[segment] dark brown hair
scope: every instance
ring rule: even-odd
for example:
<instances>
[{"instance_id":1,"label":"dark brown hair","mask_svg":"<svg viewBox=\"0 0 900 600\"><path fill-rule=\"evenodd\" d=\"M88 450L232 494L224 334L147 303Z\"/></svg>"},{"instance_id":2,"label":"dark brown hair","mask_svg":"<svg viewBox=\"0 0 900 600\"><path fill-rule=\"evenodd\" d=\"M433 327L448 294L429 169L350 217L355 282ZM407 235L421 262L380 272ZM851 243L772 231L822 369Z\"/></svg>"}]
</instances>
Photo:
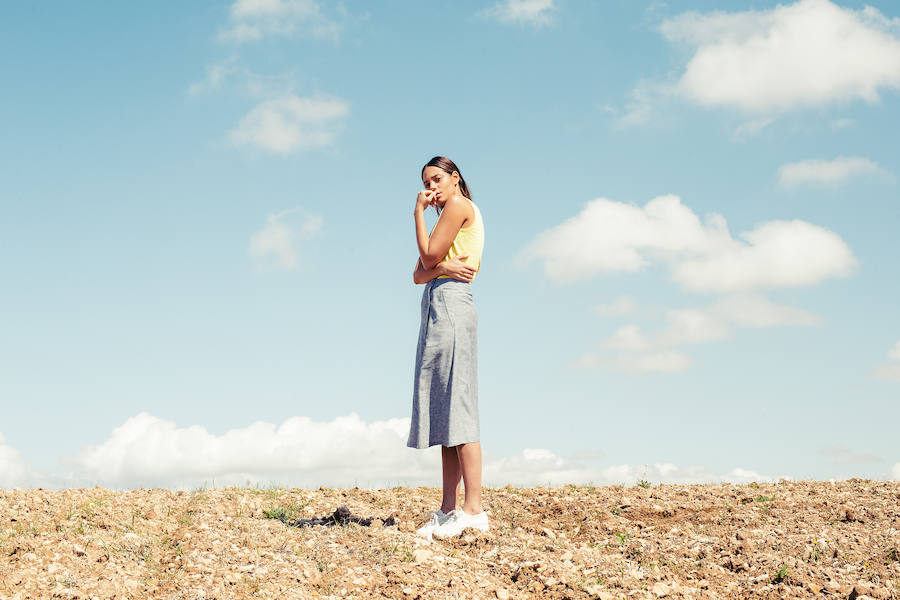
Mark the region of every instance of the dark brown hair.
<instances>
[{"instance_id":1,"label":"dark brown hair","mask_svg":"<svg viewBox=\"0 0 900 600\"><path fill-rule=\"evenodd\" d=\"M472 197L467 185L459 169L453 161L448 158L441 156L434 156L422 169L423 176L425 168L432 166L437 167L451 175L455 171L459 176L459 184L460 190L464 196L472 200ZM440 213L440 209L435 207L438 213Z\"/></svg>"}]
</instances>

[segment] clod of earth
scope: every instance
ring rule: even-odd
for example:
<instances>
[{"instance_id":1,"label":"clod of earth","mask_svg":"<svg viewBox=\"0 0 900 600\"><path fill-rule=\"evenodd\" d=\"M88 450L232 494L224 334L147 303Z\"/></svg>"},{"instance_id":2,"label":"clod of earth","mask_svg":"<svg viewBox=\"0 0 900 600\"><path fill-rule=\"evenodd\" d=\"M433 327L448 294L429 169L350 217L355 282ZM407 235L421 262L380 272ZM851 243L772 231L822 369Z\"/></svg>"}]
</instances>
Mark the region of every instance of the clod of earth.
<instances>
[{"instance_id":1,"label":"clod of earth","mask_svg":"<svg viewBox=\"0 0 900 600\"><path fill-rule=\"evenodd\" d=\"M285 524L293 527L316 526L334 526L336 525L345 526L352 522L364 526L370 526L377 517L371 517L365 518L353 515L349 509L345 506L340 506L331 515L327 515L320 518L291 520L284 518L280 518ZM394 517L390 516L383 520L383 526L392 526L396 525Z\"/></svg>"}]
</instances>

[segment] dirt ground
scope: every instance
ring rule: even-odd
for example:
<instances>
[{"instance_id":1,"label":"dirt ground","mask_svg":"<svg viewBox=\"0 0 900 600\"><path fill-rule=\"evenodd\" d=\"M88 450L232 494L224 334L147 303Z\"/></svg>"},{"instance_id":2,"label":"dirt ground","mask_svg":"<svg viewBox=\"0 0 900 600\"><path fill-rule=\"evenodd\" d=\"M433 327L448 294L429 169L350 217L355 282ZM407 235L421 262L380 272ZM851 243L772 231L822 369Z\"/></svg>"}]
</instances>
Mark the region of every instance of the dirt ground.
<instances>
[{"instance_id":1,"label":"dirt ground","mask_svg":"<svg viewBox=\"0 0 900 600\"><path fill-rule=\"evenodd\" d=\"M451 541L423 540L414 535L428 511L441 505L438 488L348 489L272 489L228 488L178 492L160 489L124 491L93 489L0 491L0 599L34 598L95 599L359 598L448 599L840 598L854 600L900 598L900 483L852 480L841 482L781 482L774 484L725 485L581 486L483 489L483 504L492 521L489 533L467 531ZM291 527L273 516L295 519L322 517L342 506L362 517L377 517L371 526ZM397 524L385 527L380 520L392 516Z\"/></svg>"}]
</instances>

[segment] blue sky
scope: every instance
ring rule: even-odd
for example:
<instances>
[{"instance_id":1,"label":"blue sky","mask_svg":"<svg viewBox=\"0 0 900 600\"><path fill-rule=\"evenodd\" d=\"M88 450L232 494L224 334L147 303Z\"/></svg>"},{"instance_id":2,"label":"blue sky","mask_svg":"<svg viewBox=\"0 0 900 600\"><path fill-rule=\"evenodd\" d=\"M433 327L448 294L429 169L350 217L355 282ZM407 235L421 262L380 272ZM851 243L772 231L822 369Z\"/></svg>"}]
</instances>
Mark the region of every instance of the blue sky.
<instances>
[{"instance_id":1,"label":"blue sky","mask_svg":"<svg viewBox=\"0 0 900 600\"><path fill-rule=\"evenodd\" d=\"M0 487L135 486L257 482L290 485L440 485L439 450L406 449L421 288L411 283L416 254L412 215L421 166L436 154L458 163L486 220L486 248L477 284L482 445L486 485L590 482L763 480L769 478L900 478L896 438L900 376L898 155L893 133L900 127L900 13L891 2L671 2L524 0L435 4L241 0L157 5L27 3L0 8L0 123L0 240Z\"/></svg>"}]
</instances>

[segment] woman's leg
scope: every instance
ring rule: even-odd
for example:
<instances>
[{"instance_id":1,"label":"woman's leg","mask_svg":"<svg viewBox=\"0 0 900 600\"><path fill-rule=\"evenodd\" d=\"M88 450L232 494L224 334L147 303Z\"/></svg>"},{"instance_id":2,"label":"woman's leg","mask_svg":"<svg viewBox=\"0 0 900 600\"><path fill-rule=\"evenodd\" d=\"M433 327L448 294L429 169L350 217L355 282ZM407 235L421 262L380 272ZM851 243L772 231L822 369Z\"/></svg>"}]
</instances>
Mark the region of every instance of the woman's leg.
<instances>
[{"instance_id":1,"label":"woman's leg","mask_svg":"<svg viewBox=\"0 0 900 600\"><path fill-rule=\"evenodd\" d=\"M443 488L443 497L441 509L444 513L448 513L456 509L462 473L456 447L450 447L442 446Z\"/></svg>"},{"instance_id":2,"label":"woman's leg","mask_svg":"<svg viewBox=\"0 0 900 600\"><path fill-rule=\"evenodd\" d=\"M462 509L466 514L476 514L482 511L481 501L482 483L482 455L480 441L458 445L456 449L458 453L462 474L465 485L465 497Z\"/></svg>"}]
</instances>

